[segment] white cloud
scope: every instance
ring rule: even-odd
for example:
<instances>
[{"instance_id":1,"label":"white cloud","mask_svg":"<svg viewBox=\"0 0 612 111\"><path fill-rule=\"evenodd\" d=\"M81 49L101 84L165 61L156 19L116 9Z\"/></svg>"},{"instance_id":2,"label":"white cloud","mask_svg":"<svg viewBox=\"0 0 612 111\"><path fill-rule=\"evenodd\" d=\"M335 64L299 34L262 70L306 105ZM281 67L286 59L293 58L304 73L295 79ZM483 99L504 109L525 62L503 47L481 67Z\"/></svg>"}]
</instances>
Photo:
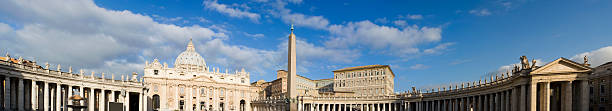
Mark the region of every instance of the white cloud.
<instances>
[{"instance_id":1,"label":"white cloud","mask_svg":"<svg viewBox=\"0 0 612 111\"><path fill-rule=\"evenodd\" d=\"M254 34L246 33L246 32L243 34L249 37L258 38L264 37L266 35L258 33L256 34Z\"/></svg>"},{"instance_id":2,"label":"white cloud","mask_svg":"<svg viewBox=\"0 0 612 111\"><path fill-rule=\"evenodd\" d=\"M261 72L265 72L271 68L278 66L280 59L280 53L276 51L256 49L244 46L238 45L231 45L227 44L221 39L213 39L213 40L205 42L201 45L196 45L198 50L208 62L217 63L213 65L234 67L235 69L240 68L245 68L250 71L261 73Z\"/></svg>"},{"instance_id":3,"label":"white cloud","mask_svg":"<svg viewBox=\"0 0 612 111\"><path fill-rule=\"evenodd\" d=\"M237 8L233 8L227 5L218 3L217 0L205 0L203 3L205 7L205 8L209 9L214 10L220 13L226 14L231 17L244 18L248 18L253 21L257 23L260 18L260 15L256 13L250 12L243 10L241 10ZM237 6L240 7L249 7L245 5L246 6Z\"/></svg>"},{"instance_id":4,"label":"white cloud","mask_svg":"<svg viewBox=\"0 0 612 111\"><path fill-rule=\"evenodd\" d=\"M228 45L222 42L228 38L226 34L215 30L221 31L225 29L218 26L210 28L202 27L197 25L189 26L180 26L169 24L164 24L154 21L154 17L133 13L127 10L119 11L106 9L99 7L91 0L67 1L38 1L34 2L17 0L0 1L0 15L4 15L2 21L12 21L22 27L15 29L4 23L0 23L0 43L0 47L7 49L14 55L21 56L33 56L40 63L48 62L54 65L72 66L77 70L81 68L101 72L120 73L141 72L144 61L159 58L163 60L174 60L178 53L184 50L185 45L189 38L193 38L195 44L206 43L198 46L216 46L213 44L222 44L217 46L218 50L209 51L205 50L203 55L217 54L218 57L204 58L215 63L230 61L226 64L239 64L249 69L260 70L270 66L274 61L267 62L269 57L279 52L249 48L244 46ZM200 49L211 49L202 47Z\"/></svg>"},{"instance_id":5,"label":"white cloud","mask_svg":"<svg viewBox=\"0 0 612 111\"><path fill-rule=\"evenodd\" d=\"M412 14L408 14L406 15L399 15L399 18L404 19L419 20L423 19L423 16L419 14L415 14L411 15Z\"/></svg>"},{"instance_id":6,"label":"white cloud","mask_svg":"<svg viewBox=\"0 0 612 111\"><path fill-rule=\"evenodd\" d=\"M441 53L446 50L447 50L448 47L454 45L454 43L441 43L443 44L438 44L436 47L428 49L425 49L423 52L427 54L437 54Z\"/></svg>"},{"instance_id":7,"label":"white cloud","mask_svg":"<svg viewBox=\"0 0 612 111\"><path fill-rule=\"evenodd\" d=\"M291 24L291 23L297 26L302 26L309 27L317 29L327 29L329 22L327 19L322 16L310 16L299 13L292 13L288 10L286 10L281 12L281 19L286 23Z\"/></svg>"},{"instance_id":8,"label":"white cloud","mask_svg":"<svg viewBox=\"0 0 612 111\"><path fill-rule=\"evenodd\" d=\"M10 26L8 24L2 23L0 21L0 37L4 38L10 36L14 33L14 29Z\"/></svg>"},{"instance_id":9,"label":"white cloud","mask_svg":"<svg viewBox=\"0 0 612 111\"><path fill-rule=\"evenodd\" d=\"M393 21L393 22L396 26L403 27L407 26L408 25L406 21L404 20L395 20L397 21Z\"/></svg>"},{"instance_id":10,"label":"white cloud","mask_svg":"<svg viewBox=\"0 0 612 111\"><path fill-rule=\"evenodd\" d=\"M589 64L591 64L591 67L596 67L605 63L610 62L612 61L612 46L605 46L607 47L603 47L596 50L591 51L578 54L570 58L570 59L579 63L581 63L584 61L582 57L587 56L589 60Z\"/></svg>"},{"instance_id":11,"label":"white cloud","mask_svg":"<svg viewBox=\"0 0 612 111\"><path fill-rule=\"evenodd\" d=\"M493 14L487 9L472 9L474 10L470 10L469 13L472 14L479 16L487 16Z\"/></svg>"},{"instance_id":12,"label":"white cloud","mask_svg":"<svg viewBox=\"0 0 612 111\"><path fill-rule=\"evenodd\" d=\"M422 69L426 69L430 67L422 64L416 64L412 66L409 68L416 70Z\"/></svg>"},{"instance_id":13,"label":"white cloud","mask_svg":"<svg viewBox=\"0 0 612 111\"><path fill-rule=\"evenodd\" d=\"M378 23L385 24L389 22L386 17L384 18L379 18L375 19L375 21L373 22Z\"/></svg>"},{"instance_id":14,"label":"white cloud","mask_svg":"<svg viewBox=\"0 0 612 111\"><path fill-rule=\"evenodd\" d=\"M286 0L289 2L296 4L302 3L303 0Z\"/></svg>"},{"instance_id":15,"label":"white cloud","mask_svg":"<svg viewBox=\"0 0 612 111\"><path fill-rule=\"evenodd\" d=\"M420 51L416 46L420 44L437 42L441 40L441 28L423 27L419 27L415 25L401 29L393 27L387 26L376 25L371 22L366 20L367 21L354 22L350 22L345 25L331 25L329 30L334 38L325 42L325 45L330 47L337 48L356 46L364 46L373 49L384 49L390 51L391 54L395 54L400 55L417 53Z\"/></svg>"},{"instance_id":16,"label":"white cloud","mask_svg":"<svg viewBox=\"0 0 612 111\"><path fill-rule=\"evenodd\" d=\"M269 10L270 14L276 17L279 17L284 23L289 24L293 24L297 26L301 26L313 28L318 29L323 29L323 30L327 29L329 24L330 24L328 19L327 19L322 16L313 16L307 15L300 13L296 13L292 12L292 10L285 7L288 4L284 1L278 0L276 2L269 4L274 7L276 8L272 10Z\"/></svg>"}]
</instances>

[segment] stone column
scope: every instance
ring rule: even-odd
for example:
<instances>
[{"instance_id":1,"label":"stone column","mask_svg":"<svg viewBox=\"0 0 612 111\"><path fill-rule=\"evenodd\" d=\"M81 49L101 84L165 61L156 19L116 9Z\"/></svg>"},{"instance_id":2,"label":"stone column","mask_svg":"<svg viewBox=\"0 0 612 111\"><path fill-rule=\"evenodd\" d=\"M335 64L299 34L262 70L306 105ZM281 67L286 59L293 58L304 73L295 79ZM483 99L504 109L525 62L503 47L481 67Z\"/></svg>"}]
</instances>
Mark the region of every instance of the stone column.
<instances>
[{"instance_id":1,"label":"stone column","mask_svg":"<svg viewBox=\"0 0 612 111\"><path fill-rule=\"evenodd\" d=\"M405 106L405 110L403 111L416 111L411 109L414 108L418 110L417 108L419 107L415 105L415 107L410 106L414 103L408 102L406 102ZM416 104L415 102L414 104Z\"/></svg>"},{"instance_id":2,"label":"stone column","mask_svg":"<svg viewBox=\"0 0 612 111\"><path fill-rule=\"evenodd\" d=\"M381 105L382 107L382 111L388 111L387 108L387 107L386 103L382 103Z\"/></svg>"},{"instance_id":3,"label":"stone column","mask_svg":"<svg viewBox=\"0 0 612 111\"><path fill-rule=\"evenodd\" d=\"M23 79L19 78L17 78L18 80L18 84L17 82L18 87L17 91L18 91L16 96L14 97L16 97L18 101L17 100L18 105L17 103L17 107L16 109L20 111L25 110L24 107L24 99L25 101L24 88Z\"/></svg>"},{"instance_id":4,"label":"stone column","mask_svg":"<svg viewBox=\"0 0 612 111\"><path fill-rule=\"evenodd\" d=\"M544 82L540 88L541 88L539 94L540 92L540 102L539 100L540 107L540 111L549 111L550 109L550 82Z\"/></svg>"},{"instance_id":5,"label":"stone column","mask_svg":"<svg viewBox=\"0 0 612 111\"><path fill-rule=\"evenodd\" d=\"M364 105L365 104L360 104L361 109L359 110L362 111L366 111Z\"/></svg>"},{"instance_id":6,"label":"stone column","mask_svg":"<svg viewBox=\"0 0 612 111\"><path fill-rule=\"evenodd\" d=\"M481 104L481 108L480 111L484 111L488 110L487 107L488 109L487 105L488 107L487 99L486 95L480 95L481 99L480 97Z\"/></svg>"},{"instance_id":7,"label":"stone column","mask_svg":"<svg viewBox=\"0 0 612 111\"><path fill-rule=\"evenodd\" d=\"M49 101L50 96L49 98L50 93L49 90L50 92L49 87L49 83L45 82L42 84L44 85L43 98L44 104L42 105L38 105L40 106L39 109L40 111L40 108L43 108L43 111L49 111L50 106L49 108L50 99Z\"/></svg>"},{"instance_id":8,"label":"stone column","mask_svg":"<svg viewBox=\"0 0 612 111\"><path fill-rule=\"evenodd\" d=\"M505 101L506 105L505 103L506 107L505 105L505 111L511 111L511 99L512 101L511 96L511 90L507 90L509 91L505 91Z\"/></svg>"},{"instance_id":9,"label":"stone column","mask_svg":"<svg viewBox=\"0 0 612 111\"><path fill-rule=\"evenodd\" d=\"M125 96L124 101L125 99L124 103L126 110L124 111L128 111L130 108L129 102L130 100L130 92L128 91L125 92ZM225 107L228 103L224 103L227 104L223 106Z\"/></svg>"},{"instance_id":10,"label":"stone column","mask_svg":"<svg viewBox=\"0 0 612 111\"><path fill-rule=\"evenodd\" d=\"M467 110L466 99L462 97L460 98L458 98L458 111L467 111L466 108Z\"/></svg>"},{"instance_id":11,"label":"stone column","mask_svg":"<svg viewBox=\"0 0 612 111\"><path fill-rule=\"evenodd\" d=\"M562 97L561 95L562 100L561 103L562 111L572 111L572 95L573 91L572 86L572 81L568 81L563 84L563 93L561 93Z\"/></svg>"},{"instance_id":12,"label":"stone column","mask_svg":"<svg viewBox=\"0 0 612 111\"><path fill-rule=\"evenodd\" d=\"M579 88L580 93L579 98L580 111L588 111L589 103L589 92L588 81L586 80L581 80L580 82L579 80L580 90Z\"/></svg>"},{"instance_id":13,"label":"stone column","mask_svg":"<svg viewBox=\"0 0 612 111\"><path fill-rule=\"evenodd\" d=\"M314 102L310 104L310 110L309 111L315 111L315 106L316 106ZM363 109L363 108L362 108ZM363 111L363 110L362 111Z\"/></svg>"},{"instance_id":14,"label":"stone column","mask_svg":"<svg viewBox=\"0 0 612 111\"><path fill-rule=\"evenodd\" d=\"M516 87L514 87L513 89L512 87L511 94L511 110L509 111L518 111L518 103L517 99L518 99L520 98L516 95L520 92L516 92L518 91Z\"/></svg>"},{"instance_id":15,"label":"stone column","mask_svg":"<svg viewBox=\"0 0 612 111\"><path fill-rule=\"evenodd\" d=\"M33 110L37 110L38 98L37 99L38 95L38 90L37 86L38 87L35 80L30 81L32 82L31 85L32 83L31 88L31 106L32 104L31 109Z\"/></svg>"},{"instance_id":16,"label":"stone column","mask_svg":"<svg viewBox=\"0 0 612 111\"><path fill-rule=\"evenodd\" d=\"M519 92L517 92L517 94L521 94L517 96L519 100L520 101L516 102L519 106L519 110L517 111L526 111L527 105L528 103L526 99L528 96L526 94L527 90L527 86L525 85L521 85L519 86L520 88Z\"/></svg>"},{"instance_id":17,"label":"stone column","mask_svg":"<svg viewBox=\"0 0 612 111\"><path fill-rule=\"evenodd\" d=\"M106 107L105 102L106 104L105 99L105 90L103 89L101 89L99 95L99 105L100 111L106 111Z\"/></svg>"},{"instance_id":18,"label":"stone column","mask_svg":"<svg viewBox=\"0 0 612 111\"><path fill-rule=\"evenodd\" d=\"M5 92L4 102L5 110L10 110L11 108L11 102L12 104L11 99L12 99L11 96L11 81L10 77L5 77L4 94Z\"/></svg>"},{"instance_id":19,"label":"stone column","mask_svg":"<svg viewBox=\"0 0 612 111\"><path fill-rule=\"evenodd\" d=\"M530 111L537 111L537 103L538 105L537 98L537 88L538 84L537 82L533 82L530 84L530 88L529 90L530 94L527 96L531 99L528 101L530 101L529 105Z\"/></svg>"},{"instance_id":20,"label":"stone column","mask_svg":"<svg viewBox=\"0 0 612 111\"><path fill-rule=\"evenodd\" d=\"M56 87L55 92L56 98L55 96L56 101L54 106L55 106L56 111L59 111L61 107L61 101L62 103L61 98L62 97L61 90L61 84L57 83L56 82Z\"/></svg>"},{"instance_id":21,"label":"stone column","mask_svg":"<svg viewBox=\"0 0 612 111\"><path fill-rule=\"evenodd\" d=\"M117 94L115 94L116 92L111 90L109 96L109 102L118 102L118 97L114 96Z\"/></svg>"},{"instance_id":22,"label":"stone column","mask_svg":"<svg viewBox=\"0 0 612 111\"><path fill-rule=\"evenodd\" d=\"M490 111L495 111L496 106L494 105L496 104L495 101L496 99L495 94L490 94L489 97L490 95L489 99L490 107Z\"/></svg>"},{"instance_id":23,"label":"stone column","mask_svg":"<svg viewBox=\"0 0 612 111\"><path fill-rule=\"evenodd\" d=\"M67 86L66 90L67 94L67 97L65 98L70 98L73 94L74 96L73 90L73 86L69 84L65 85ZM73 103L68 100L64 106L71 105L73 105L71 104ZM74 111L71 109L67 109L67 111Z\"/></svg>"},{"instance_id":24,"label":"stone column","mask_svg":"<svg viewBox=\"0 0 612 111\"><path fill-rule=\"evenodd\" d=\"M496 103L497 101L496 105L497 107L496 106L497 111L503 111L504 107L504 98L503 91L501 92L496 93L496 100L497 98Z\"/></svg>"},{"instance_id":25,"label":"stone column","mask_svg":"<svg viewBox=\"0 0 612 111\"><path fill-rule=\"evenodd\" d=\"M143 99L144 101L143 97L144 97L142 93L139 93L139 103L138 101L139 107L139 111L144 111L145 104L144 106L143 102L144 103ZM190 110L195 109L193 107L193 103L188 106L190 106L193 108L189 109ZM190 97L189 100L192 101L193 99L192 98L194 97ZM192 90L191 92L193 92ZM198 107L197 105L196 107Z\"/></svg>"},{"instance_id":26,"label":"stone column","mask_svg":"<svg viewBox=\"0 0 612 111\"><path fill-rule=\"evenodd\" d=\"M84 97L85 97L84 94L84 90L83 86L79 86L79 96ZM83 104L86 102L82 101L79 103ZM84 110L83 108L82 110Z\"/></svg>"},{"instance_id":27,"label":"stone column","mask_svg":"<svg viewBox=\"0 0 612 111\"><path fill-rule=\"evenodd\" d=\"M93 111L95 110L94 105L95 105L94 103L95 101L94 88L90 87L88 93L89 94L87 100L88 98L88 111Z\"/></svg>"},{"instance_id":28,"label":"stone column","mask_svg":"<svg viewBox=\"0 0 612 111\"><path fill-rule=\"evenodd\" d=\"M489 107L491 106L491 103L489 103L489 95L486 94L482 96L485 98L482 100L483 105L482 103L483 109L481 110L486 111L490 111Z\"/></svg>"},{"instance_id":29,"label":"stone column","mask_svg":"<svg viewBox=\"0 0 612 111\"><path fill-rule=\"evenodd\" d=\"M505 110L506 108L506 100L505 102L506 98L505 91L501 91L503 92L500 92L499 97L500 95L500 111L507 111Z\"/></svg>"}]
</instances>

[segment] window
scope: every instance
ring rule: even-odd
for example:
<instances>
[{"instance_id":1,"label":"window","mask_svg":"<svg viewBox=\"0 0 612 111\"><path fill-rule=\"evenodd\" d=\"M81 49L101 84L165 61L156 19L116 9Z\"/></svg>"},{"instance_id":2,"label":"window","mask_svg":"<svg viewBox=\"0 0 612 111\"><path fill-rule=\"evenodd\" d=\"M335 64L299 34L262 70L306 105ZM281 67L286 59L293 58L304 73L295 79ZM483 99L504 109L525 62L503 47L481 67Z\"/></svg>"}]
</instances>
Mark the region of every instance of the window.
<instances>
[{"instance_id":1,"label":"window","mask_svg":"<svg viewBox=\"0 0 612 111\"><path fill-rule=\"evenodd\" d=\"M184 100L180 100L179 104L179 108L181 111L184 110Z\"/></svg>"},{"instance_id":2,"label":"window","mask_svg":"<svg viewBox=\"0 0 612 111\"><path fill-rule=\"evenodd\" d=\"M184 94L185 93L185 89L182 87L180 87L179 90L181 94Z\"/></svg>"},{"instance_id":3,"label":"window","mask_svg":"<svg viewBox=\"0 0 612 111\"><path fill-rule=\"evenodd\" d=\"M600 95L604 95L605 91L605 85L600 85L600 90L599 88L600 92Z\"/></svg>"},{"instance_id":4,"label":"window","mask_svg":"<svg viewBox=\"0 0 612 111\"><path fill-rule=\"evenodd\" d=\"M154 70L154 75L158 75L159 70L158 72L158 70Z\"/></svg>"}]
</instances>

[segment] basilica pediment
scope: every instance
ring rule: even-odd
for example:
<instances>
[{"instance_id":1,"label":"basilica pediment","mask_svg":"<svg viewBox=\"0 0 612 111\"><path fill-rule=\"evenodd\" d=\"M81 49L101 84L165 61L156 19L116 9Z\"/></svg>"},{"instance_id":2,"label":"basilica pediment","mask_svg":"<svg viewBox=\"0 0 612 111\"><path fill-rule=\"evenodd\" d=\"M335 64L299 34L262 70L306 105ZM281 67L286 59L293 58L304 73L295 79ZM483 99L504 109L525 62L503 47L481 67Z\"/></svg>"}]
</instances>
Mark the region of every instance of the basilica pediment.
<instances>
[{"instance_id":1,"label":"basilica pediment","mask_svg":"<svg viewBox=\"0 0 612 111\"><path fill-rule=\"evenodd\" d=\"M568 73L578 73L589 72L593 70L589 67L584 65L565 58L560 58L543 66L538 68L531 72L531 74L549 74Z\"/></svg>"}]
</instances>

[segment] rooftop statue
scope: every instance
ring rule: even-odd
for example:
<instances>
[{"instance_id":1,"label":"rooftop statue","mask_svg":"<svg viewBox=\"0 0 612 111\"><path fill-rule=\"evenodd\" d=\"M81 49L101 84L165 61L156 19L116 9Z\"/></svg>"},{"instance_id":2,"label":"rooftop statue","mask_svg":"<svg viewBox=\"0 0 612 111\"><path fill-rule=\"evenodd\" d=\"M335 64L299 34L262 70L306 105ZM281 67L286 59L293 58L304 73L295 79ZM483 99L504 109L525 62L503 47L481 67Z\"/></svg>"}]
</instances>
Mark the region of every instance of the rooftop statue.
<instances>
[{"instance_id":1,"label":"rooftop statue","mask_svg":"<svg viewBox=\"0 0 612 111\"><path fill-rule=\"evenodd\" d=\"M520 57L522 68L522 69L526 69L530 68L529 62L526 56L522 56Z\"/></svg>"},{"instance_id":2,"label":"rooftop statue","mask_svg":"<svg viewBox=\"0 0 612 111\"><path fill-rule=\"evenodd\" d=\"M584 59L584 64L588 64L588 57L585 55L583 59Z\"/></svg>"},{"instance_id":3,"label":"rooftop statue","mask_svg":"<svg viewBox=\"0 0 612 111\"><path fill-rule=\"evenodd\" d=\"M532 58L532 65L531 63L532 67L530 68L535 69L536 67L536 63L537 61L536 60Z\"/></svg>"}]
</instances>

